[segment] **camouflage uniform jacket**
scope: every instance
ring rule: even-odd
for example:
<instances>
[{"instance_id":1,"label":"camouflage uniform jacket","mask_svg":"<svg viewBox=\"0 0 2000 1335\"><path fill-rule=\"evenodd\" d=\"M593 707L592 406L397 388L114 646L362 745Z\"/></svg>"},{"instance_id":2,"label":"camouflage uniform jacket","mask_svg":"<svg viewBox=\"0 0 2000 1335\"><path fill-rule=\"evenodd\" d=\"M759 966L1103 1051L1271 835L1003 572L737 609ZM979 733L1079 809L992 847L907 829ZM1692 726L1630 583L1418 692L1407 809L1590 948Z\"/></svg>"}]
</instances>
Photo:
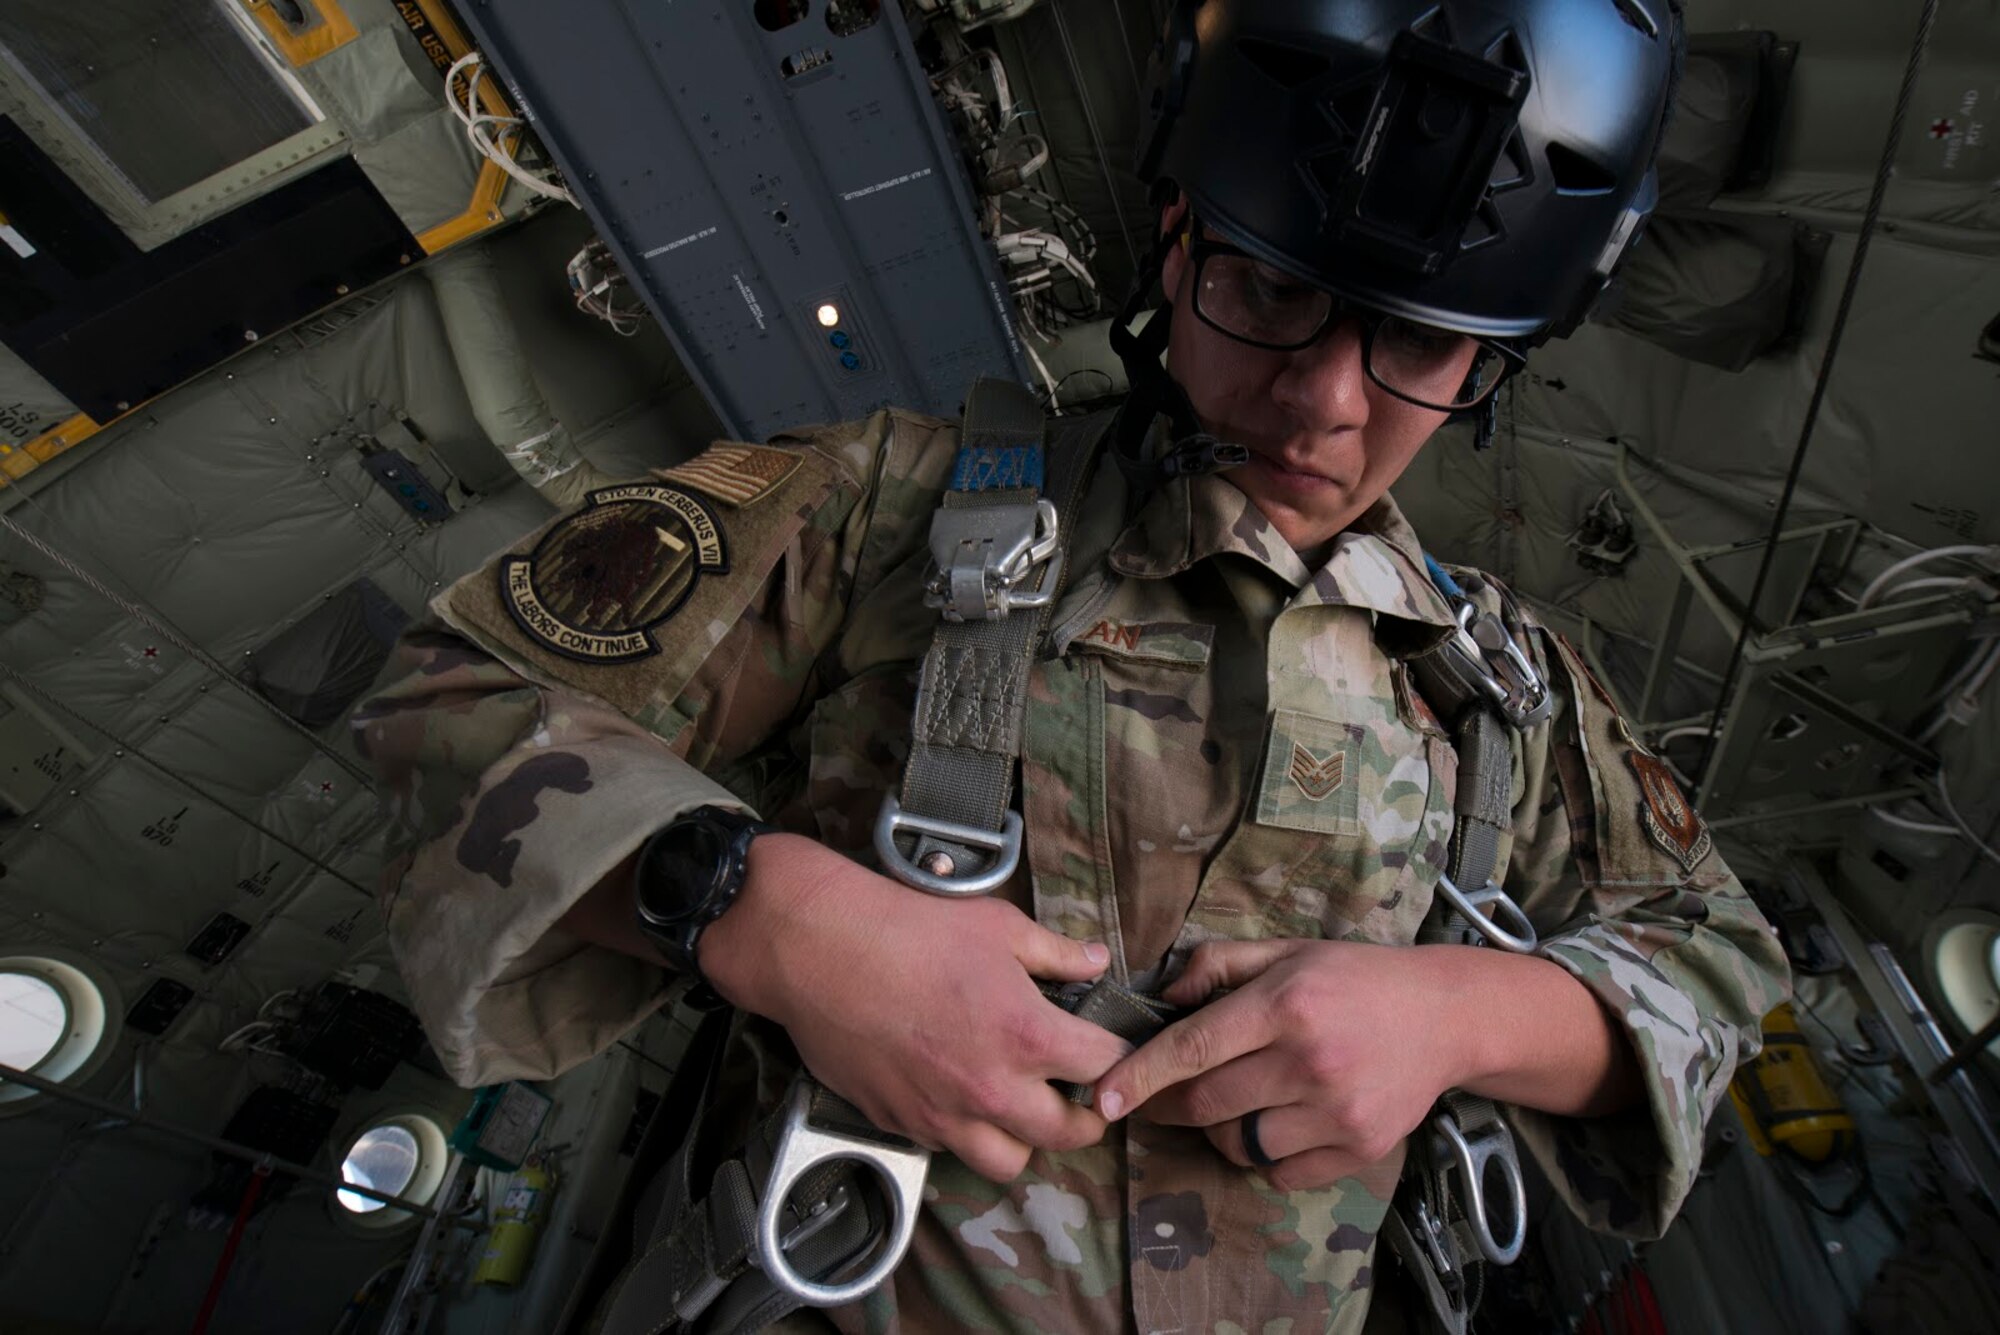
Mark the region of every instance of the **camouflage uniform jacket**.
<instances>
[{"instance_id":1,"label":"camouflage uniform jacket","mask_svg":"<svg viewBox=\"0 0 2000 1335\"><path fill-rule=\"evenodd\" d=\"M737 803L865 862L881 796L900 782L919 661L936 622L919 598L928 525L957 450L952 423L889 412L758 446L727 446L595 499L440 596L435 623L405 639L405 676L356 715L362 743L398 794L408 839L385 879L390 931L415 1002L450 1071L463 1083L550 1076L601 1051L673 994L662 970L566 936L555 920L665 819L707 801ZM1409 944L1429 906L1453 825L1454 749L1397 658L1433 643L1451 622L1408 524L1385 498L1310 570L1235 487L1217 476L1169 483L1130 514L1122 477L1098 468L1068 547L1075 571L1054 616L1054 644L1032 672L1018 798L1027 829L1024 875L1003 891L1050 928L1109 945L1117 976L1154 981L1205 938L1294 937ZM1511 1109L1512 1124L1572 1208L1596 1227L1642 1236L1660 1233L1693 1183L1705 1121L1785 986L1783 956L1661 765L1637 746L1568 647L1522 620L1506 599L1509 616L1559 690L1555 718L1518 738L1507 884L1548 937L1540 952L1574 974L1622 1021L1646 1079L1644 1107L1590 1123ZM1086 1151L1036 1155L1019 1181L995 1186L938 1155L914 1249L890 1287L832 1318L842 1330L1358 1331L1368 1304L1375 1240L1403 1155L1327 1189L1282 1194L1221 1158L1197 1131L1151 1125L1135 1116ZM769 1105L791 1070L783 1036L757 1022L738 1029L738 1093Z\"/></svg>"}]
</instances>

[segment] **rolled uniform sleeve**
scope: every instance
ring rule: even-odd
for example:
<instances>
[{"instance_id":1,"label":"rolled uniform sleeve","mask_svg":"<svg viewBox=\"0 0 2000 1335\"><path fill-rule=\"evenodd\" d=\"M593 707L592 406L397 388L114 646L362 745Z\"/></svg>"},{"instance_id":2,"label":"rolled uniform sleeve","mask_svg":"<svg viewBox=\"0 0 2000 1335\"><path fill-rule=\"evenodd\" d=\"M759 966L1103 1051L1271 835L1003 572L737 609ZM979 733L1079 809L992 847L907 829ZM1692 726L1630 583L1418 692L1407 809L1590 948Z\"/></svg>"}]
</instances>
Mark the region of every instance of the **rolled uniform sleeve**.
<instances>
[{"instance_id":1,"label":"rolled uniform sleeve","mask_svg":"<svg viewBox=\"0 0 2000 1335\"><path fill-rule=\"evenodd\" d=\"M1645 1090L1640 1107L1595 1119L1567 1118L1519 1107L1507 1110L1515 1130L1578 1218L1597 1230L1641 1239L1659 1237L1672 1221L1696 1179L1707 1123L1738 1065L1760 1049L1760 1018L1790 993L1789 969L1774 934L1714 847L1709 830L1679 790L1665 764L1640 745L1574 651L1558 637L1520 623L1559 698L1554 718L1523 736L1507 885L1542 935L1538 954L1564 968L1595 995L1630 1043Z\"/></svg>"},{"instance_id":2,"label":"rolled uniform sleeve","mask_svg":"<svg viewBox=\"0 0 2000 1335\"><path fill-rule=\"evenodd\" d=\"M808 465L754 510L717 508L729 569L710 576L656 634L661 652L610 665L546 653L505 614L495 594L506 557L463 581L433 602L434 616L403 637L388 686L355 712L357 741L384 781L392 827L381 891L390 940L416 1009L450 1074L463 1085L553 1076L602 1051L685 986L657 965L582 940L557 925L564 913L662 824L705 802L754 811L784 782L786 726L810 703L844 615L871 516L871 476L895 424L879 417L796 440ZM517 546L516 561L567 516Z\"/></svg>"},{"instance_id":3,"label":"rolled uniform sleeve","mask_svg":"<svg viewBox=\"0 0 2000 1335\"><path fill-rule=\"evenodd\" d=\"M356 732L396 803L395 856L384 875L383 895L390 940L415 1006L449 1074L468 1087L511 1078L548 1078L603 1050L672 996L673 979L658 966L575 938L554 925L569 908L667 819L709 801L742 807L741 801L623 716L571 693L536 686L450 631L434 624L406 634L397 655L407 673L356 713Z\"/></svg>"}]
</instances>

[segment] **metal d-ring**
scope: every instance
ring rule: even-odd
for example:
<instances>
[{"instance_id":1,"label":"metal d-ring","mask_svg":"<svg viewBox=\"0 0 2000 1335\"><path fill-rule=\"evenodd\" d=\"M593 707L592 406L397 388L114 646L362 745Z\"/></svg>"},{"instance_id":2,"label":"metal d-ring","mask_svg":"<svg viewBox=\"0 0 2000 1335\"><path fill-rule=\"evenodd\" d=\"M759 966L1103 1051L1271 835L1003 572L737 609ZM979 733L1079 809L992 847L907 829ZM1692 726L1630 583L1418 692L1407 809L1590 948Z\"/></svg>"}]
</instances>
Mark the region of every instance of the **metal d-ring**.
<instances>
[{"instance_id":1,"label":"metal d-ring","mask_svg":"<svg viewBox=\"0 0 2000 1335\"><path fill-rule=\"evenodd\" d=\"M1448 876L1440 875L1437 890L1480 934L1495 946L1518 953L1531 953L1537 948L1538 938L1535 928L1522 910L1498 884L1490 880L1482 887L1468 895L1457 887ZM1482 906L1493 905L1493 917L1481 911ZM1496 921L1495 917L1506 918L1506 926Z\"/></svg>"},{"instance_id":2,"label":"metal d-ring","mask_svg":"<svg viewBox=\"0 0 2000 1335\"><path fill-rule=\"evenodd\" d=\"M930 1157L929 1151L914 1146L896 1145L815 1127L809 1120L814 1087L802 1078L793 1083L786 1115L759 1210L756 1241L757 1264L774 1285L807 1306L834 1307L857 1301L885 1282L905 1255L913 1237ZM802 1241L818 1228L802 1226L787 1234L783 1228L786 1199L799 1180L818 1166L834 1160L855 1161L873 1170L883 1181L891 1215L887 1239L876 1262L862 1275L842 1285L819 1284L799 1274L786 1256L787 1246Z\"/></svg>"},{"instance_id":3,"label":"metal d-ring","mask_svg":"<svg viewBox=\"0 0 2000 1335\"><path fill-rule=\"evenodd\" d=\"M1470 1139L1448 1112L1433 1116L1431 1126L1450 1151L1462 1178L1467 1221L1484 1256L1495 1265L1508 1265L1520 1257L1528 1227L1524 1181L1512 1135L1505 1123L1495 1122L1478 1130ZM1495 1237L1487 1207L1484 1179L1485 1166L1494 1161L1501 1163L1511 1213L1511 1235L1503 1242Z\"/></svg>"},{"instance_id":4,"label":"metal d-ring","mask_svg":"<svg viewBox=\"0 0 2000 1335\"><path fill-rule=\"evenodd\" d=\"M1023 824L1018 812L1005 811L999 832L960 823L920 816L905 810L893 793L886 794L874 828L873 844L885 873L914 888L945 897L976 897L996 889L1010 879L1019 863ZM922 868L903 853L897 842L898 834L925 836L990 854L987 866L979 872L967 874L942 874Z\"/></svg>"}]
</instances>

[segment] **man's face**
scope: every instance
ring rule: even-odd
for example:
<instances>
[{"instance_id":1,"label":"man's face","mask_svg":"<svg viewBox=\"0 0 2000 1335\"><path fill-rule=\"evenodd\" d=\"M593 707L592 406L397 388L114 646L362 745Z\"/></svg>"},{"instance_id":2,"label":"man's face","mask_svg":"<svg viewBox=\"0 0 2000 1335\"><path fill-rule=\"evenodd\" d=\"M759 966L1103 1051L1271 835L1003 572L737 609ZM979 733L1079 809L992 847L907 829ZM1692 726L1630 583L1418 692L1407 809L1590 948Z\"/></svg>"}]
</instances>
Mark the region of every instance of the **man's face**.
<instances>
[{"instance_id":1,"label":"man's face","mask_svg":"<svg viewBox=\"0 0 2000 1335\"><path fill-rule=\"evenodd\" d=\"M1293 548L1306 553L1330 541L1381 498L1448 414L1420 407L1390 394L1368 377L1363 364L1363 327L1353 318L1335 320L1317 342L1296 351L1274 351L1239 342L1204 322L1193 309L1195 268L1183 246L1176 244L1164 262L1161 279L1174 304L1167 363L1169 372L1187 393L1203 428L1221 440L1243 444L1251 454L1248 462L1221 475L1245 493ZM1162 225L1176 229L1187 204L1183 200L1168 207Z\"/></svg>"}]
</instances>

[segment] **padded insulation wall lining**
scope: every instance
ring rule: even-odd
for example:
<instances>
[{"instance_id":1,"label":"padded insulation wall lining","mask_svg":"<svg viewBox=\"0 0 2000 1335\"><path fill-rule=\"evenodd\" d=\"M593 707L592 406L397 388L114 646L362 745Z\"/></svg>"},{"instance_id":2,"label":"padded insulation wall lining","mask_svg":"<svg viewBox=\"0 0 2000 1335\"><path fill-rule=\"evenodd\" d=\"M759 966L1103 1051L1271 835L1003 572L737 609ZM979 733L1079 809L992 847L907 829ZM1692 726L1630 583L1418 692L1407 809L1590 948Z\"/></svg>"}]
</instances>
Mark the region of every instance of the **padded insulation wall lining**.
<instances>
[{"instance_id":1,"label":"padded insulation wall lining","mask_svg":"<svg viewBox=\"0 0 2000 1335\"><path fill-rule=\"evenodd\" d=\"M75 416L76 408L9 349L0 344L0 444L15 446L32 440Z\"/></svg>"},{"instance_id":2,"label":"padded insulation wall lining","mask_svg":"<svg viewBox=\"0 0 2000 1335\"><path fill-rule=\"evenodd\" d=\"M161 1040L126 1032L88 1091L128 1099L135 1053L145 1047L149 1112L213 1133L268 1068L215 1046L278 990L310 986L340 968L378 973L374 987L400 993L372 898L339 878L371 888L382 856L372 794L267 712L26 544L0 533L0 559L43 580L45 599L36 613L0 630L7 666L328 865L330 876L86 729L93 759L28 816L0 825L0 938L10 949L63 951L95 960L126 1007L162 975L192 986L197 999ZM11 519L167 619L224 664L238 667L364 577L409 614L433 591L550 514L547 504L514 480L472 421L427 283L413 275L257 348L106 430L49 480L0 493ZM93 1132L73 1114L48 1108L9 1119L0 1140L0 1217L15 1228L0 1257L2 1307L93 1322L118 1302L128 1323L155 1298L190 1313L220 1238L169 1227L168 1252L184 1257L114 1297L148 1221L136 1202L183 1201L206 1175L205 1156L147 1138ZM560 271L581 224L572 215L523 228L496 241L511 310L554 407L576 426L583 449L619 471L681 458L704 442L711 420L655 339L620 340L570 307ZM414 421L460 477L478 478L489 493L440 526L421 528L363 471L351 437L400 414ZM325 1241L319 1192L299 1192L309 1223L261 1226L270 1242L344 1257L299 1292L324 1317L382 1260L380 1243ZM225 963L205 970L181 950L217 911L248 920L253 930ZM404 1097L451 1104L449 1089L404 1067L397 1076ZM299 1330L295 1312L269 1328Z\"/></svg>"}]
</instances>

